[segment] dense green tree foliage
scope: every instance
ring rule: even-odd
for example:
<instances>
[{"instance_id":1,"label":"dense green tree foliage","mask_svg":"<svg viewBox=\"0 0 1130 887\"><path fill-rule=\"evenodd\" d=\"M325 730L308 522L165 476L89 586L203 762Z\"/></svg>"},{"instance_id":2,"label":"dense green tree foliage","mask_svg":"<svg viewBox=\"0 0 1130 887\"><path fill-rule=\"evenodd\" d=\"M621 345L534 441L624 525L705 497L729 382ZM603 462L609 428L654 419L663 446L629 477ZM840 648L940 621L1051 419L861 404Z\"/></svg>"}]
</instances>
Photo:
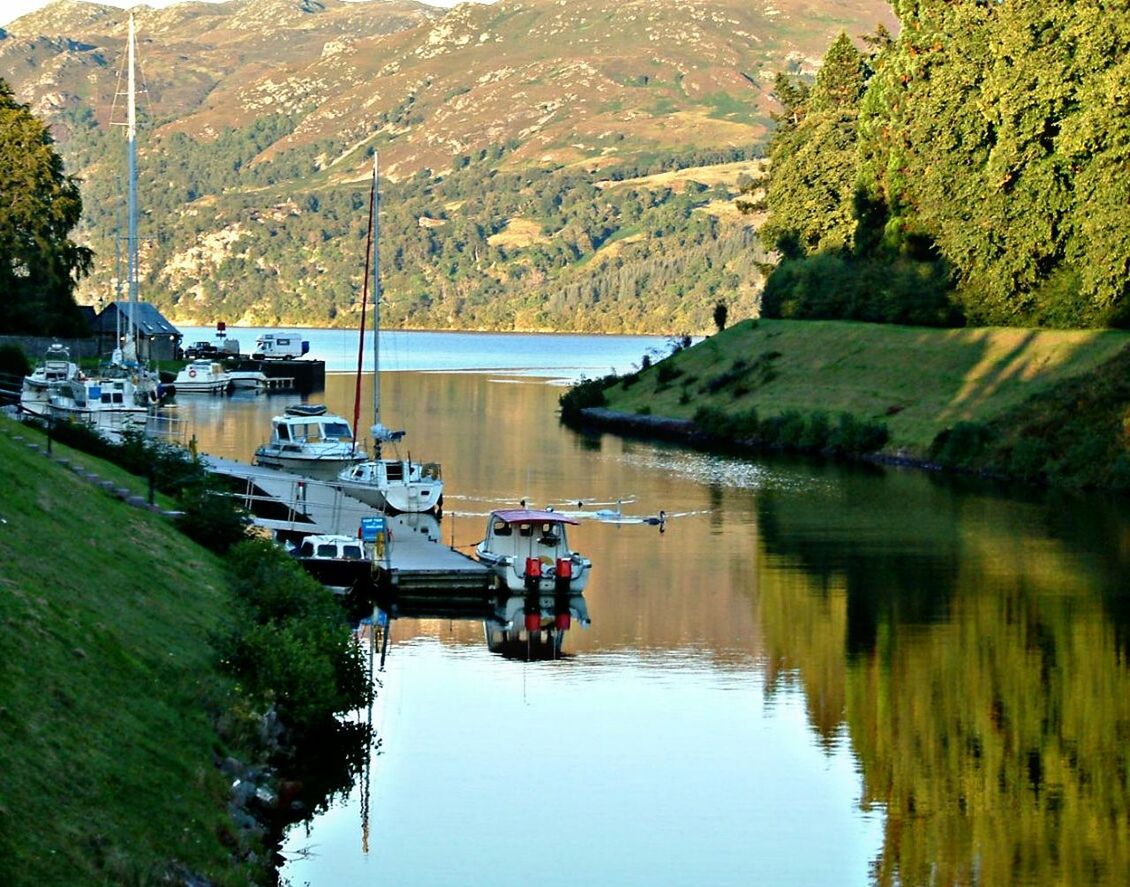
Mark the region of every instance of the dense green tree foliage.
<instances>
[{"instance_id":1,"label":"dense green tree foliage","mask_svg":"<svg viewBox=\"0 0 1130 887\"><path fill-rule=\"evenodd\" d=\"M1130 154L1130 107L1126 85L1130 77L1130 5L1124 2L1049 3L905 0L893 4L903 26L897 39L877 39L863 69L870 74L855 103L853 132L835 143L815 119L826 106L819 77L810 94L800 98L799 124L782 128L769 150L775 164L769 189L770 233L785 259L767 294L767 312L791 316L825 316L810 305L811 269L796 266L833 252L850 268L917 267L914 277L949 284L951 305L931 288L927 316L893 305L916 295L912 291L888 287L895 313L884 319L953 323L962 315L971 322L1016 325L1073 326L1125 325L1130 319L1130 232L1123 219L1130 192L1124 173ZM852 186L851 214L826 198L829 177ZM841 37L824 63L842 80L846 55ZM871 293L830 300L843 305L876 304Z\"/></svg>"},{"instance_id":2,"label":"dense green tree foliage","mask_svg":"<svg viewBox=\"0 0 1130 887\"><path fill-rule=\"evenodd\" d=\"M16 102L8 85L0 79L0 332L73 334L83 332L82 321L72 296L77 279L90 268L91 251L74 243L69 236L80 217L82 207L77 180L64 174L62 160L54 149L52 137L44 124L37 120L25 105Z\"/></svg>"}]
</instances>

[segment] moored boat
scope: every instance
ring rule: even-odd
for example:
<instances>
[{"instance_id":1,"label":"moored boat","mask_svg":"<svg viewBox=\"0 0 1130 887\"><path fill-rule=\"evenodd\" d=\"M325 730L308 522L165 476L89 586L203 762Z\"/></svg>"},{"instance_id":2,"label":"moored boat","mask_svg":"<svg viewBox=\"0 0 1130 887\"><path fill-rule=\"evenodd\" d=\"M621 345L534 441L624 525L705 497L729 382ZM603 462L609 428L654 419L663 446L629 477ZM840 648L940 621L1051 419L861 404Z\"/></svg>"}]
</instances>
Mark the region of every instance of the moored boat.
<instances>
[{"instance_id":1,"label":"moored boat","mask_svg":"<svg viewBox=\"0 0 1130 887\"><path fill-rule=\"evenodd\" d=\"M42 418L78 421L98 429L119 431L131 428L144 428L150 409L140 404L135 384L130 378L93 378L72 380L53 387L44 412L38 414Z\"/></svg>"},{"instance_id":2,"label":"moored boat","mask_svg":"<svg viewBox=\"0 0 1130 887\"><path fill-rule=\"evenodd\" d=\"M228 372L233 390L242 390L247 389L259 391L267 391L270 385L268 378L262 371L252 370L233 370Z\"/></svg>"},{"instance_id":3,"label":"moored boat","mask_svg":"<svg viewBox=\"0 0 1130 887\"><path fill-rule=\"evenodd\" d=\"M63 384L81 379L82 375L77 364L71 361L69 349L56 341L48 347L41 361L30 374L23 378L19 404L22 411L35 416L46 416L53 390Z\"/></svg>"},{"instance_id":4,"label":"moored boat","mask_svg":"<svg viewBox=\"0 0 1130 887\"><path fill-rule=\"evenodd\" d=\"M368 547L357 537L340 534L319 534L304 537L292 553L306 571L318 581L338 594L346 594L362 585L369 585L372 581L372 558Z\"/></svg>"},{"instance_id":5,"label":"moored boat","mask_svg":"<svg viewBox=\"0 0 1130 887\"><path fill-rule=\"evenodd\" d=\"M173 383L177 393L201 393L216 394L226 392L232 385L231 377L220 363L207 359L200 358L192 361L179 371Z\"/></svg>"},{"instance_id":6,"label":"moored boat","mask_svg":"<svg viewBox=\"0 0 1130 887\"><path fill-rule=\"evenodd\" d=\"M438 464L395 459L365 460L340 472L337 479L343 491L348 495L374 507L390 513L427 513L440 514L443 502L443 485Z\"/></svg>"},{"instance_id":7,"label":"moored boat","mask_svg":"<svg viewBox=\"0 0 1130 887\"><path fill-rule=\"evenodd\" d=\"M485 538L475 547L478 560L492 567L503 586L512 591L568 592L579 593L586 587L592 562L570 549L567 541L566 526L579 524L576 519L550 510L509 509L493 511L487 521Z\"/></svg>"},{"instance_id":8,"label":"moored boat","mask_svg":"<svg viewBox=\"0 0 1130 887\"><path fill-rule=\"evenodd\" d=\"M286 470L316 479L333 480L343 469L364 459L364 453L356 448L348 420L326 411L323 405L317 413L311 414L308 404L287 409L283 415L272 417L271 438L256 449L254 459L255 465Z\"/></svg>"}]
</instances>

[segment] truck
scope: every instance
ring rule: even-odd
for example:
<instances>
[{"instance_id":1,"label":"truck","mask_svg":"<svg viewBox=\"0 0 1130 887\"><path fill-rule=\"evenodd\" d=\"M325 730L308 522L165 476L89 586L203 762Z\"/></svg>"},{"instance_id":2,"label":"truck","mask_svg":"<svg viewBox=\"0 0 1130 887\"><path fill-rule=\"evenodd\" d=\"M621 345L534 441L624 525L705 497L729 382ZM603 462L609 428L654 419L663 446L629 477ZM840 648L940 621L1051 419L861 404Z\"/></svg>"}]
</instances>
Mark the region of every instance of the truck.
<instances>
[{"instance_id":1,"label":"truck","mask_svg":"<svg viewBox=\"0 0 1130 887\"><path fill-rule=\"evenodd\" d=\"M285 359L298 359L309 352L309 342L302 339L300 333L292 331L266 333L257 338L252 358L256 360Z\"/></svg>"}]
</instances>

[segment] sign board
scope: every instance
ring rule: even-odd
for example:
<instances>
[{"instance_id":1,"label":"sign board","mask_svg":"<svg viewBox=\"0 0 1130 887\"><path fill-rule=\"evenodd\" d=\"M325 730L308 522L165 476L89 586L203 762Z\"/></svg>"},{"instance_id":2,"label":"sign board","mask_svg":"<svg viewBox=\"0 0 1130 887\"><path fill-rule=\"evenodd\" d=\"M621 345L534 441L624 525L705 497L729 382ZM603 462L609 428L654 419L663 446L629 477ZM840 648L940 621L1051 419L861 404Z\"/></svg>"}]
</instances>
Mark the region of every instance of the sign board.
<instances>
[{"instance_id":1,"label":"sign board","mask_svg":"<svg viewBox=\"0 0 1130 887\"><path fill-rule=\"evenodd\" d=\"M380 516L361 517L360 529L362 542L373 542L377 541L378 536L385 534L386 530L385 522L385 518Z\"/></svg>"}]
</instances>

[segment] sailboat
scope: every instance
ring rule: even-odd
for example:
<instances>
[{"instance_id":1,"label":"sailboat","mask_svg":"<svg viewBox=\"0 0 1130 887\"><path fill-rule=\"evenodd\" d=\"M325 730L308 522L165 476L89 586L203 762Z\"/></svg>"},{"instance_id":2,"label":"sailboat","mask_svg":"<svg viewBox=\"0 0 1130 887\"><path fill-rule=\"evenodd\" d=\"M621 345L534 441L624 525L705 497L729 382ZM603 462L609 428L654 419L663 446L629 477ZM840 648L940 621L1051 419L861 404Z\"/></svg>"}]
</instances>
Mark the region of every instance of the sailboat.
<instances>
[{"instance_id":1,"label":"sailboat","mask_svg":"<svg viewBox=\"0 0 1130 887\"><path fill-rule=\"evenodd\" d=\"M363 371L365 308L369 282L370 256L372 254L373 316L372 343L374 354L373 387L373 423L371 429L374 457L344 469L338 475L337 480L346 494L389 513L442 513L443 487L440 466L436 463L422 463L400 458L382 459L382 445L397 442L404 436L405 431L393 431L385 427L381 421L379 339L380 322L379 235L379 161L375 153L370 199L369 221L359 343L357 378L355 393L354 426L358 426L360 418L360 389Z\"/></svg>"}]
</instances>

